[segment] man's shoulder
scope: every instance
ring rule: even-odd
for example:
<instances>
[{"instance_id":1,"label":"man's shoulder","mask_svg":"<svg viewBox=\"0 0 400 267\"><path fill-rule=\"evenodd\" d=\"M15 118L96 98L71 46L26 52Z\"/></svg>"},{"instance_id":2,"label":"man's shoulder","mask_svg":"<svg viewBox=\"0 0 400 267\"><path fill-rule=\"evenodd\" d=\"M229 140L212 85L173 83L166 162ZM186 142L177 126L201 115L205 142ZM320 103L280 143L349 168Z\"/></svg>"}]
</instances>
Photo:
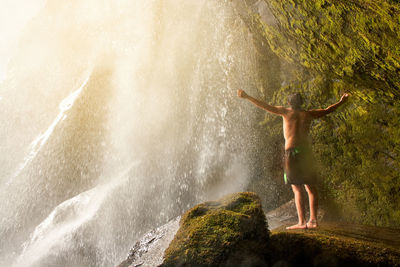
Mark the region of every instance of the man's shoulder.
<instances>
[{"instance_id":1,"label":"man's shoulder","mask_svg":"<svg viewBox=\"0 0 400 267\"><path fill-rule=\"evenodd\" d=\"M290 109L286 107L282 106L273 106L274 112L275 113L282 116L286 116L290 111Z\"/></svg>"}]
</instances>

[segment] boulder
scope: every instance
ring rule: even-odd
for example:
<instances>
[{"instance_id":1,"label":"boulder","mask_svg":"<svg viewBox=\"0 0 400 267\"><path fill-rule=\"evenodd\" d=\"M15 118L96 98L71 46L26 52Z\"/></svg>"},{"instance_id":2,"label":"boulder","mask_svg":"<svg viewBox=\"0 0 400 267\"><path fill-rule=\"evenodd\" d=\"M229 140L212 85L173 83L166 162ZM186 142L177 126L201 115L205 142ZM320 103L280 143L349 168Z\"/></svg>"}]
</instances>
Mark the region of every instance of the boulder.
<instances>
[{"instance_id":1,"label":"boulder","mask_svg":"<svg viewBox=\"0 0 400 267\"><path fill-rule=\"evenodd\" d=\"M317 229L286 231L284 223L296 212L291 202L269 213L268 218L275 219L280 226L270 232L267 227L265 216L261 208L260 199L253 193L246 192L228 195L216 201L205 202L196 206L185 213L181 219L177 218L162 226L148 233L134 245L125 261L117 267L172 266L299 266L400 266L400 230L396 229L327 222L321 223Z\"/></svg>"},{"instance_id":2,"label":"boulder","mask_svg":"<svg viewBox=\"0 0 400 267\"><path fill-rule=\"evenodd\" d=\"M164 261L160 266L164 267L171 266L267 266L269 233L264 213L261 207L261 202L258 196L254 193L248 192L238 193L228 195L216 201L205 202L194 207L186 212L182 217L180 223L180 228L174 238L165 252Z\"/></svg>"},{"instance_id":3,"label":"boulder","mask_svg":"<svg viewBox=\"0 0 400 267\"><path fill-rule=\"evenodd\" d=\"M317 229L301 230L286 230L284 226L272 231L270 237L270 266L368 266L400 266L400 229L395 229L342 223L324 222Z\"/></svg>"},{"instance_id":4,"label":"boulder","mask_svg":"<svg viewBox=\"0 0 400 267\"><path fill-rule=\"evenodd\" d=\"M164 252L170 243L173 239L176 233L179 228L179 221L181 217L180 216L159 227L148 232L138 240L130 250L128 255L126 259L116 267L152 267L160 265L163 261Z\"/></svg>"}]
</instances>

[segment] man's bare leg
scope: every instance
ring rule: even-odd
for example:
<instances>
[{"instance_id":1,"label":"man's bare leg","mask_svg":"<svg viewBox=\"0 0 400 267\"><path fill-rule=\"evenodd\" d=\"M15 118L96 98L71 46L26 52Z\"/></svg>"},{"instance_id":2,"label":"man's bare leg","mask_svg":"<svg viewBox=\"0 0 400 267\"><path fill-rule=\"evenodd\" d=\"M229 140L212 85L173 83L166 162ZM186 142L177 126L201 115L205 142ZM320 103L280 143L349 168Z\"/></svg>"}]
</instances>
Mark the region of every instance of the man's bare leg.
<instances>
[{"instance_id":1,"label":"man's bare leg","mask_svg":"<svg viewBox=\"0 0 400 267\"><path fill-rule=\"evenodd\" d=\"M306 229L307 227L307 225L304 216L303 204L302 187L301 185L296 185L292 184L292 189L294 193L296 208L298 216L298 224L285 228L289 230L296 229Z\"/></svg>"},{"instance_id":2,"label":"man's bare leg","mask_svg":"<svg viewBox=\"0 0 400 267\"><path fill-rule=\"evenodd\" d=\"M318 226L317 221L318 198L318 194L317 189L315 186L316 185L305 185L305 188L307 192L309 200L310 216L309 220L307 223L307 228L315 228Z\"/></svg>"}]
</instances>

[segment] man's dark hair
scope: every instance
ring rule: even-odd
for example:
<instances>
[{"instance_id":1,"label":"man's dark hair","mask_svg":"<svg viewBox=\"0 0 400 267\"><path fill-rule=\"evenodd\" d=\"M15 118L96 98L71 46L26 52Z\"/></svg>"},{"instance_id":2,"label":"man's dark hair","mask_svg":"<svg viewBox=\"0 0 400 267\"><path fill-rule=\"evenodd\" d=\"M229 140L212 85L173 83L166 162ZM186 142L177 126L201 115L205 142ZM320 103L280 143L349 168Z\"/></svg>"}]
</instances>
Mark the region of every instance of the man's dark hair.
<instances>
[{"instance_id":1,"label":"man's dark hair","mask_svg":"<svg viewBox=\"0 0 400 267\"><path fill-rule=\"evenodd\" d=\"M303 104L303 99L300 93L296 93L288 96L288 102L289 106L293 108L294 109L301 109L301 105Z\"/></svg>"}]
</instances>

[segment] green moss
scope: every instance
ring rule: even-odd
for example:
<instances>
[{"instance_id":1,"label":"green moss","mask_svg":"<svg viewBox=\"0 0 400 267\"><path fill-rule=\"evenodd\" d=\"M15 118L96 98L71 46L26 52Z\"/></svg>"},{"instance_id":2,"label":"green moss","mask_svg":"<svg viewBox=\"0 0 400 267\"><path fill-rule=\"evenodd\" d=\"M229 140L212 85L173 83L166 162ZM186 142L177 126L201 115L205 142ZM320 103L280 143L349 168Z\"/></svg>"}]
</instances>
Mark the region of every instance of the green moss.
<instances>
[{"instance_id":1,"label":"green moss","mask_svg":"<svg viewBox=\"0 0 400 267\"><path fill-rule=\"evenodd\" d=\"M398 68L400 57L400 51L398 47L400 23L398 19L400 12L399 4L383 1L378 5L373 1L324 1L324 4L320 1L285 1L266 1L276 18L278 27L265 25L265 38L276 53L282 57L287 58L305 67L336 78L345 79L351 78L351 83L364 84L363 76L368 75L375 85L375 90L381 90L399 96L399 85Z\"/></svg>"},{"instance_id":2,"label":"green moss","mask_svg":"<svg viewBox=\"0 0 400 267\"><path fill-rule=\"evenodd\" d=\"M260 206L260 201L254 193L240 193L230 195L219 200L200 204L185 213L181 220L179 230L165 253L163 267L170 266L302 266L400 266L400 230L368 226L333 223L324 223L315 230L294 230L288 231L283 228L274 231L270 234L265 223L265 218Z\"/></svg>"},{"instance_id":3,"label":"green moss","mask_svg":"<svg viewBox=\"0 0 400 267\"><path fill-rule=\"evenodd\" d=\"M398 242L396 238L400 233L393 230L365 226L325 224L317 230L313 231L308 230L304 231L301 230L288 232L282 229L272 233L271 238L272 254L273 256L272 263L284 260L290 264L316 266L400 266L400 251ZM380 231L386 234L393 234L391 243L387 236L379 235Z\"/></svg>"},{"instance_id":4,"label":"green moss","mask_svg":"<svg viewBox=\"0 0 400 267\"><path fill-rule=\"evenodd\" d=\"M186 266L216 266L226 264L230 261L233 262L240 262L249 257L256 258L260 261L263 261L263 255L267 248L268 232L264 214L262 210L259 198L253 193L246 193L229 195L217 201L207 202L196 206L184 214L180 223L180 228L178 232L165 253L165 260L162 266L176 266L182 264Z\"/></svg>"}]
</instances>

